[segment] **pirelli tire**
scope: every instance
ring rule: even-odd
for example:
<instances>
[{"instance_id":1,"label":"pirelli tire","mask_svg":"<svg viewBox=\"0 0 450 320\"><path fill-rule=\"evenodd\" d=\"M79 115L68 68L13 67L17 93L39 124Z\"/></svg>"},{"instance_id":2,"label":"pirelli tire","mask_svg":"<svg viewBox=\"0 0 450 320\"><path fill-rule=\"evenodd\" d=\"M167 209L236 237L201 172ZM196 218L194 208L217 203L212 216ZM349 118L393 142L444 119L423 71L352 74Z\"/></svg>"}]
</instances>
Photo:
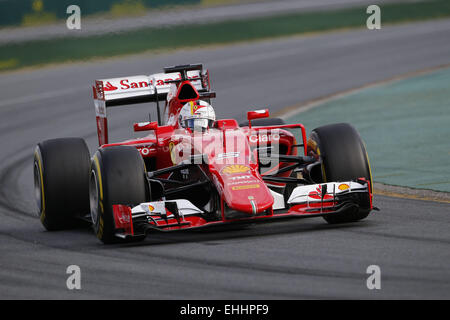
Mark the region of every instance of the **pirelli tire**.
<instances>
[{"instance_id":1,"label":"pirelli tire","mask_svg":"<svg viewBox=\"0 0 450 320\"><path fill-rule=\"evenodd\" d=\"M60 138L41 142L36 146L34 154L34 190L40 218L41 222L46 229L50 231L69 229L79 226L83 223L80 218L89 214L89 185L90 157L88 148L84 140L80 138Z\"/></svg>"},{"instance_id":2,"label":"pirelli tire","mask_svg":"<svg viewBox=\"0 0 450 320\"><path fill-rule=\"evenodd\" d=\"M340 123L323 126L312 130L311 134L308 141L308 152L319 156L322 161L322 182L334 182L354 180L360 178L365 178L372 184L372 178L369 160L365 146L359 134L355 128L349 124L345 123ZM370 207L368 203L367 206L332 215L323 216L329 224L353 222L366 218L370 211ZM367 198L367 202L371 201Z\"/></svg>"},{"instance_id":3,"label":"pirelli tire","mask_svg":"<svg viewBox=\"0 0 450 320\"><path fill-rule=\"evenodd\" d=\"M145 236L136 237L126 240L116 237L113 209L113 204L134 205L147 201L148 188L145 176L146 171L144 162L139 152L136 148L128 146L116 146L97 150L91 163L89 189L89 193L91 216L94 231L98 239L106 244L121 242L144 240Z\"/></svg>"}]
</instances>

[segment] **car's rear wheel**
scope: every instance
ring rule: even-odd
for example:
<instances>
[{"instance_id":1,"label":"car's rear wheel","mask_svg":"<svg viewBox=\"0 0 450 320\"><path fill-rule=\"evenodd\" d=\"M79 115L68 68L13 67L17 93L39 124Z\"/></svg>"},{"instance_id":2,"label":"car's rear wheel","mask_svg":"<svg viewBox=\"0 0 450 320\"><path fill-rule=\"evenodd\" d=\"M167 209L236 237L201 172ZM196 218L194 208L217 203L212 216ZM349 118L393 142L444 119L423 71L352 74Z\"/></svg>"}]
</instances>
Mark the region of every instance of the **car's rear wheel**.
<instances>
[{"instance_id":1,"label":"car's rear wheel","mask_svg":"<svg viewBox=\"0 0 450 320\"><path fill-rule=\"evenodd\" d=\"M94 156L91 166L89 193L91 215L94 231L98 239L107 244L125 241L114 236L116 231L115 227L113 209L113 204L119 204L132 206L147 201L148 188L145 173L146 172L144 162L140 154L136 148L127 146L118 146L98 150ZM128 239L134 241L139 240L143 240L144 236Z\"/></svg>"},{"instance_id":2,"label":"car's rear wheel","mask_svg":"<svg viewBox=\"0 0 450 320\"><path fill-rule=\"evenodd\" d=\"M338 123L324 126L317 128L312 131L308 141L308 152L321 158L322 162L322 182L329 182L349 181L364 178L372 183L371 171L368 156L363 142L359 134L355 128L349 124L345 123ZM369 205L356 209L352 209L336 214L325 215L324 218L327 222L332 224L358 221L367 217L370 210Z\"/></svg>"},{"instance_id":3,"label":"car's rear wheel","mask_svg":"<svg viewBox=\"0 0 450 320\"><path fill-rule=\"evenodd\" d=\"M50 231L66 229L76 227L80 225L80 220L79 218L89 213L89 176L90 158L89 151L84 140L79 138L63 138L57 139L47 140L38 144L35 150L34 157L34 184L35 196L41 221L45 228Z\"/></svg>"}]
</instances>

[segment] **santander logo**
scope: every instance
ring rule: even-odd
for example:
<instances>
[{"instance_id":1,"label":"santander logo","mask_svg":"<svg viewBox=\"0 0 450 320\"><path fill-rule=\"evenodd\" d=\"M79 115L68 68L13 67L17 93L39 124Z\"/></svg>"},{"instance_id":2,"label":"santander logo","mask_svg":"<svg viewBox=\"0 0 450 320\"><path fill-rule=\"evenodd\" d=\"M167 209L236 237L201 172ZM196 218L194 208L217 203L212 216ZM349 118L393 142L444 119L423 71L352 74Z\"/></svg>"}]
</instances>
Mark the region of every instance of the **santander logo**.
<instances>
[{"instance_id":1,"label":"santander logo","mask_svg":"<svg viewBox=\"0 0 450 320\"><path fill-rule=\"evenodd\" d=\"M104 91L114 91L119 89L122 90L135 89L144 88L148 87L153 84L153 80L147 80L143 77L138 77L131 79L121 79L118 84L114 85L109 81L105 82L103 87ZM165 79L156 79L156 86L162 86L166 85L166 81L172 81L172 78ZM189 79L192 80L200 80L199 76L190 76ZM181 79L179 75L175 80Z\"/></svg>"},{"instance_id":2,"label":"santander logo","mask_svg":"<svg viewBox=\"0 0 450 320\"><path fill-rule=\"evenodd\" d=\"M104 88L103 86L104 91L113 91L118 89L118 88L114 86L109 82L107 82L104 86Z\"/></svg>"},{"instance_id":3,"label":"santander logo","mask_svg":"<svg viewBox=\"0 0 450 320\"><path fill-rule=\"evenodd\" d=\"M149 86L148 81L131 82L127 79L120 80L120 90L143 88L145 88ZM117 86L115 86L108 81L104 86L104 91L114 91L119 89ZM161 84L156 84L159 85Z\"/></svg>"},{"instance_id":4,"label":"santander logo","mask_svg":"<svg viewBox=\"0 0 450 320\"><path fill-rule=\"evenodd\" d=\"M128 79L123 79L119 81L121 91L122 90L143 88L149 87L149 83L146 81L141 81L135 82L131 81ZM108 81L104 86L104 90L107 91L114 91L118 89L120 89L116 86L115 86ZM164 85L164 80L158 80L157 82L157 86L161 86Z\"/></svg>"}]
</instances>

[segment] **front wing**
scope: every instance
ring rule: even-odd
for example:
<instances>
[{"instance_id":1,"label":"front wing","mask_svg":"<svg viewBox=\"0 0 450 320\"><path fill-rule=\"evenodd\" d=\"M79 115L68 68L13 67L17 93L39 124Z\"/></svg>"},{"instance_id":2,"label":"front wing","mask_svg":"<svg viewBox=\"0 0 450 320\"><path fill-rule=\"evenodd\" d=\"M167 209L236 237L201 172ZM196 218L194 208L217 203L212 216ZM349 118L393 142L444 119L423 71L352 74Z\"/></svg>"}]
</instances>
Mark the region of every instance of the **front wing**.
<instances>
[{"instance_id":1,"label":"front wing","mask_svg":"<svg viewBox=\"0 0 450 320\"><path fill-rule=\"evenodd\" d=\"M361 209L372 210L372 193L370 181L363 179L358 179L357 181L337 182L299 186L293 190L287 202L287 208L282 201L277 201L281 195L274 192L275 203L272 209L258 215L242 215L237 218L228 218L222 213L222 220L211 220L206 213L186 199L182 199L163 201L146 202L133 207L126 205L113 205L114 219L116 230L116 237L125 238L144 235L153 230L165 231L165 232L238 223L250 223L274 220L280 218L313 217L337 214L349 210L357 210Z\"/></svg>"}]
</instances>

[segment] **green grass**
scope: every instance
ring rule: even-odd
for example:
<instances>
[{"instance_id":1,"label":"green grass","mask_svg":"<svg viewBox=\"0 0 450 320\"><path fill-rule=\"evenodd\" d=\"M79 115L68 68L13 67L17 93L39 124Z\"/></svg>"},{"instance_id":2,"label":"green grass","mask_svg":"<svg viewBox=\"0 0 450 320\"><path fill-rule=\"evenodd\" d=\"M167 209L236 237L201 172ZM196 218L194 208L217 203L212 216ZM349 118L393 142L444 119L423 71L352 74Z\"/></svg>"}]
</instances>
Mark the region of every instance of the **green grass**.
<instances>
[{"instance_id":1,"label":"green grass","mask_svg":"<svg viewBox=\"0 0 450 320\"><path fill-rule=\"evenodd\" d=\"M10 70L24 67L71 61L80 61L100 57L107 57L144 52L151 50L159 50L249 41L307 33L346 28L365 28L368 15L365 7L332 11L301 13L283 15L226 22L213 23L202 25L187 25L164 28L149 28L136 31L81 38L59 39L4 45L0 47L0 70ZM410 3L388 4L380 6L382 27L386 24L446 17L450 17L450 0L435 0L426 2ZM2 63L2 61L13 61L18 61L14 64Z\"/></svg>"}]
</instances>

